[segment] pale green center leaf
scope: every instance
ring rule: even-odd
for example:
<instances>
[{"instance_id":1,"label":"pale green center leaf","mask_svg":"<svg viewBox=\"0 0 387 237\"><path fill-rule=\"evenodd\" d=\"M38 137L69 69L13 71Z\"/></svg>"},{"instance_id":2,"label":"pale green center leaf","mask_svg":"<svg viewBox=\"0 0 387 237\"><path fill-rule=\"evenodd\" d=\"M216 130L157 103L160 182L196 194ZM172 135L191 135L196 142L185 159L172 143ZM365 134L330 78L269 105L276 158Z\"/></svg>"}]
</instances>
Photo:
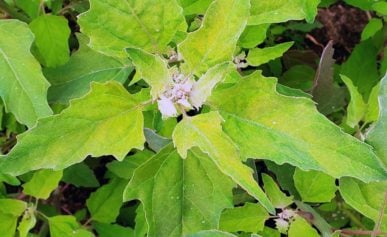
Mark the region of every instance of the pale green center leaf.
<instances>
[{"instance_id":1,"label":"pale green center leaf","mask_svg":"<svg viewBox=\"0 0 387 237\"><path fill-rule=\"evenodd\" d=\"M227 61L231 61L236 45L237 41L243 30L246 24L249 13L250 4L248 0L215 0L209 7L205 15L202 27L198 30L189 34L186 39L178 46L179 52L182 56L185 62L184 68L185 68L187 74L193 73L199 75L207 71L207 69L220 63Z\"/></svg>"}]
</instances>

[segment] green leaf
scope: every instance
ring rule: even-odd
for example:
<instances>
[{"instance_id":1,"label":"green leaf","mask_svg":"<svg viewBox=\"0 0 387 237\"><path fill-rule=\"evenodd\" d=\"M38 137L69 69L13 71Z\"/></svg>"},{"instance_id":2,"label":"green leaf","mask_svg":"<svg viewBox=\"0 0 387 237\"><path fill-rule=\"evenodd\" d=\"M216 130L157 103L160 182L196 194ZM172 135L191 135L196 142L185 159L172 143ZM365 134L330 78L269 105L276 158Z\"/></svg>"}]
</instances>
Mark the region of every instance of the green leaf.
<instances>
[{"instance_id":1,"label":"green leaf","mask_svg":"<svg viewBox=\"0 0 387 237\"><path fill-rule=\"evenodd\" d=\"M36 224L35 209L35 207L30 207L25 210L25 211L21 221L18 226L19 237L27 237L29 232Z\"/></svg>"},{"instance_id":2,"label":"green leaf","mask_svg":"<svg viewBox=\"0 0 387 237\"><path fill-rule=\"evenodd\" d=\"M264 237L280 237L281 235L281 233L276 230L269 227L267 227L265 226L263 231L258 232L258 234L262 235Z\"/></svg>"},{"instance_id":3,"label":"green leaf","mask_svg":"<svg viewBox=\"0 0 387 237\"><path fill-rule=\"evenodd\" d=\"M306 19L307 22L312 23L317 13L317 7L321 0L264 0L266 1L258 0L251 0L251 15L249 19L249 25L257 25L265 23L274 23L285 22L291 20L301 20Z\"/></svg>"},{"instance_id":4,"label":"green leaf","mask_svg":"<svg viewBox=\"0 0 387 237\"><path fill-rule=\"evenodd\" d=\"M172 83L172 76L169 71L167 62L162 57L148 53L139 49L130 48L126 50L126 51L133 63L136 68L136 72L140 73L140 77L151 86L151 94L154 100L165 90L168 84Z\"/></svg>"},{"instance_id":5,"label":"green leaf","mask_svg":"<svg viewBox=\"0 0 387 237\"><path fill-rule=\"evenodd\" d=\"M313 68L307 65L299 64L301 65L296 65L291 67L290 69L283 73L283 74L279 81L282 84L292 88L300 89L306 91L307 91L311 89L313 84L313 80L316 72Z\"/></svg>"},{"instance_id":6,"label":"green leaf","mask_svg":"<svg viewBox=\"0 0 387 237\"><path fill-rule=\"evenodd\" d=\"M33 20L29 25L31 30L35 36L35 45L37 49L37 55L40 60L42 64L48 67L54 67L59 66L65 64L69 60L70 56L70 52L68 42L71 30L69 28L67 19L63 16L46 15L42 15Z\"/></svg>"},{"instance_id":7,"label":"green leaf","mask_svg":"<svg viewBox=\"0 0 387 237\"><path fill-rule=\"evenodd\" d=\"M58 186L60 180L61 180L63 172L62 170L56 171L55 171L47 169L46 170L42 170L36 171L32 177L33 178L21 186L23 186L23 193L34 197L38 199L47 199L50 195L53 190Z\"/></svg>"},{"instance_id":8,"label":"green leaf","mask_svg":"<svg viewBox=\"0 0 387 237\"><path fill-rule=\"evenodd\" d=\"M25 210L27 208L27 204L24 202L19 200L13 199L0 199L0 213L5 214L7 214L16 217L20 216Z\"/></svg>"},{"instance_id":9,"label":"green leaf","mask_svg":"<svg viewBox=\"0 0 387 237\"><path fill-rule=\"evenodd\" d=\"M186 235L186 237L235 237L237 236L230 233L224 232L217 230L203 230L205 231L196 232L198 233Z\"/></svg>"},{"instance_id":10,"label":"green leaf","mask_svg":"<svg viewBox=\"0 0 387 237\"><path fill-rule=\"evenodd\" d=\"M183 7L185 16L186 15L203 14L204 14L210 4L213 0L179 0L181 6Z\"/></svg>"},{"instance_id":11,"label":"green leaf","mask_svg":"<svg viewBox=\"0 0 387 237\"><path fill-rule=\"evenodd\" d=\"M11 199L0 199L0 228L2 236L3 237L14 237L16 229L18 218L25 210L27 207L27 203L24 202L19 200Z\"/></svg>"},{"instance_id":12,"label":"green leaf","mask_svg":"<svg viewBox=\"0 0 387 237\"><path fill-rule=\"evenodd\" d=\"M247 203L241 207L237 207L230 209L226 209L222 214L220 221L220 230L231 232L237 232L239 231L256 233L257 232L263 230L265 221L269 218L269 214L266 211L260 204Z\"/></svg>"},{"instance_id":13,"label":"green leaf","mask_svg":"<svg viewBox=\"0 0 387 237\"><path fill-rule=\"evenodd\" d=\"M232 189L234 185L231 181L220 172L216 168L212 161L204 154L197 150L189 151L187 159L182 159L173 147L167 146L145 163L136 169L133 177L130 181L124 193L124 200L140 199L144 207L147 222L149 226L148 237L156 236L160 237L167 236L179 236L205 229L217 228L222 209L232 206Z\"/></svg>"},{"instance_id":14,"label":"green leaf","mask_svg":"<svg viewBox=\"0 0 387 237\"><path fill-rule=\"evenodd\" d=\"M218 112L209 112L211 113L201 114L194 117L185 117L176 127L173 134L173 141L180 155L184 158L187 156L187 151L191 148L197 146L211 158L221 172L228 176L262 204L269 212L274 213L274 208L264 193L253 178L251 174L251 170L241 162L238 151L233 143L225 133L223 133L221 125L222 119Z\"/></svg>"},{"instance_id":15,"label":"green leaf","mask_svg":"<svg viewBox=\"0 0 387 237\"><path fill-rule=\"evenodd\" d=\"M18 137L18 143L6 157L0 158L0 171L14 176L33 170L45 168L59 170L80 162L90 155L96 157L104 155L114 155L118 160L122 160L129 151L133 148L142 149L145 141L143 133L143 118L140 104L133 95L129 94L122 85L117 82L112 81L104 84L92 83L91 90L86 96L71 102L69 107L57 115L40 120L37 126Z\"/></svg>"},{"instance_id":16,"label":"green leaf","mask_svg":"<svg viewBox=\"0 0 387 237\"><path fill-rule=\"evenodd\" d=\"M2 36L0 39L0 95L3 100L6 110L14 114L18 122L25 124L31 128L36 122L38 118L44 117L52 114L46 98L49 84L44 77L39 64L35 59L30 52L30 48L34 38L32 33L26 24L16 20L0 20L0 32Z\"/></svg>"},{"instance_id":17,"label":"green leaf","mask_svg":"<svg viewBox=\"0 0 387 237\"><path fill-rule=\"evenodd\" d=\"M70 99L81 97L90 89L90 84L92 81L99 82L104 82L110 80L115 80L119 82L124 83L132 70L132 67L128 59L119 59L107 56L92 50L86 45L89 41L87 37L81 34L77 35L80 45L79 50L72 54L69 61L65 65L54 68L45 68L43 71L51 85L48 91L48 97L50 102L57 102L67 104Z\"/></svg>"},{"instance_id":18,"label":"green leaf","mask_svg":"<svg viewBox=\"0 0 387 237\"><path fill-rule=\"evenodd\" d=\"M250 50L248 55L246 59L250 66L258 66L266 63L272 60L282 56L294 43L292 42L285 42L287 43L283 43L273 46L274 47L259 48L255 48Z\"/></svg>"},{"instance_id":19,"label":"green leaf","mask_svg":"<svg viewBox=\"0 0 387 237\"><path fill-rule=\"evenodd\" d=\"M313 202L317 203L324 202L329 202L335 197L335 193L337 189L335 183L335 179L328 175L324 173L317 171L304 171L300 169L296 168L294 175L294 180L295 186L304 202Z\"/></svg>"},{"instance_id":20,"label":"green leaf","mask_svg":"<svg viewBox=\"0 0 387 237\"><path fill-rule=\"evenodd\" d=\"M364 101L362 96L359 92L357 87L354 86L350 78L347 77L341 74L341 78L346 85L350 93L351 99L349 105L348 103L347 112L346 124L351 127L354 128L363 118L365 114L367 107L366 103Z\"/></svg>"},{"instance_id":21,"label":"green leaf","mask_svg":"<svg viewBox=\"0 0 387 237\"><path fill-rule=\"evenodd\" d=\"M371 10L372 5L377 1L380 1L378 0L345 0L346 3L359 8L363 10Z\"/></svg>"},{"instance_id":22,"label":"green leaf","mask_svg":"<svg viewBox=\"0 0 387 237\"><path fill-rule=\"evenodd\" d=\"M383 28L383 23L381 19L377 18L371 18L368 23L363 30L361 36L361 40L363 41L368 39L374 36L377 32Z\"/></svg>"},{"instance_id":23,"label":"green leaf","mask_svg":"<svg viewBox=\"0 0 387 237\"><path fill-rule=\"evenodd\" d=\"M62 181L73 185L77 187L99 187L99 183L92 169L91 169L84 163L79 163L71 166L67 168L63 171L63 174Z\"/></svg>"},{"instance_id":24,"label":"green leaf","mask_svg":"<svg viewBox=\"0 0 387 237\"><path fill-rule=\"evenodd\" d=\"M207 69L220 63L227 61L231 61L236 45L237 41L243 30L246 24L249 13L249 0L215 0L209 7L205 15L201 28L194 32L190 33L184 41L178 45L178 49L185 62L184 66L185 66L186 74L193 74L200 75L208 70Z\"/></svg>"},{"instance_id":25,"label":"green leaf","mask_svg":"<svg viewBox=\"0 0 387 237\"><path fill-rule=\"evenodd\" d=\"M135 236L133 231L134 230L128 227L124 227L116 224L110 224L100 223L94 222L93 225L97 232L99 237L131 237Z\"/></svg>"},{"instance_id":26,"label":"green leaf","mask_svg":"<svg viewBox=\"0 0 387 237\"><path fill-rule=\"evenodd\" d=\"M387 15L387 3L382 1L378 1L380 2L377 2L372 5L372 9L381 15Z\"/></svg>"},{"instance_id":27,"label":"green leaf","mask_svg":"<svg viewBox=\"0 0 387 237\"><path fill-rule=\"evenodd\" d=\"M364 122L368 123L371 122L377 121L379 117L379 111L380 113L379 104L379 99L378 99L380 91L381 91L381 83L383 82L379 82L377 85L372 88L368 101L367 105L367 109L364 116Z\"/></svg>"},{"instance_id":28,"label":"green leaf","mask_svg":"<svg viewBox=\"0 0 387 237\"><path fill-rule=\"evenodd\" d=\"M309 99L301 97L290 97L278 94L276 90L276 80L271 78L265 78L258 73L254 73L233 86L226 88L217 88L207 102L211 107L220 111L225 121L223 129L228 136L238 145L242 158L260 158L271 160L278 164L288 163L306 170L316 170L324 172L333 177L349 176L358 178L366 182L386 179L387 175L385 168L381 165L372 148L344 132L317 111L313 102Z\"/></svg>"},{"instance_id":29,"label":"green leaf","mask_svg":"<svg viewBox=\"0 0 387 237\"><path fill-rule=\"evenodd\" d=\"M356 86L367 102L368 97L372 89L377 83L379 80L376 58L377 58L378 51L375 47L371 39L359 43L356 47L355 47L347 61L342 65L340 73L346 76L352 80L354 86Z\"/></svg>"},{"instance_id":30,"label":"green leaf","mask_svg":"<svg viewBox=\"0 0 387 237\"><path fill-rule=\"evenodd\" d=\"M57 216L56 216L48 218L49 227L50 231L50 236L53 237L95 237L92 233L87 231L81 227L79 223L76 220L74 216L66 215L67 216L61 215Z\"/></svg>"},{"instance_id":31,"label":"green leaf","mask_svg":"<svg viewBox=\"0 0 387 237\"><path fill-rule=\"evenodd\" d=\"M262 179L264 184L264 188L265 192L269 198L275 208L284 208L288 206L293 203L293 196L288 196L280 190L273 178L268 175L263 173L262 175Z\"/></svg>"},{"instance_id":32,"label":"green leaf","mask_svg":"<svg viewBox=\"0 0 387 237\"><path fill-rule=\"evenodd\" d=\"M41 10L40 4L40 0L32 0L28 1L22 0L15 0L15 5L26 13L29 17L34 18L38 17Z\"/></svg>"},{"instance_id":33,"label":"green leaf","mask_svg":"<svg viewBox=\"0 0 387 237\"><path fill-rule=\"evenodd\" d=\"M381 182L370 183L366 184L354 179L348 178L340 178L339 189L341 194L346 203L351 206L362 214L376 222L379 221L380 212L383 207L384 211L381 222L382 223L381 228L382 231L387 231L387 210L383 206L385 202L387 189L387 181Z\"/></svg>"},{"instance_id":34,"label":"green leaf","mask_svg":"<svg viewBox=\"0 0 387 237\"><path fill-rule=\"evenodd\" d=\"M320 237L320 235L318 233L305 219L301 217L297 217L290 225L288 232L288 236L291 237L298 237L302 236L315 237Z\"/></svg>"},{"instance_id":35,"label":"green leaf","mask_svg":"<svg viewBox=\"0 0 387 237\"><path fill-rule=\"evenodd\" d=\"M127 179L127 180L131 179L136 168L138 167L146 161L152 156L155 154L149 150L145 150L130 156L127 156L124 160L120 161L114 161L106 165L109 171L110 171L120 178Z\"/></svg>"},{"instance_id":36,"label":"green leaf","mask_svg":"<svg viewBox=\"0 0 387 237\"><path fill-rule=\"evenodd\" d=\"M371 144L375 149L380 158L385 165L387 165L387 142L386 138L387 130L387 73L380 83L381 86L378 99L380 108L379 113L379 119L372 129L367 135L367 142Z\"/></svg>"},{"instance_id":37,"label":"green leaf","mask_svg":"<svg viewBox=\"0 0 387 237\"><path fill-rule=\"evenodd\" d=\"M124 49L130 47L139 48L151 52L163 52L175 35L180 25L185 24L183 12L176 0L162 0L158 1L148 0L90 0L90 10L80 15L78 22L81 27L81 31L87 35L91 40L90 47L105 54L124 58L126 56Z\"/></svg>"},{"instance_id":38,"label":"green leaf","mask_svg":"<svg viewBox=\"0 0 387 237\"><path fill-rule=\"evenodd\" d=\"M260 24L262 25L257 25L247 26L242 33L239 39L238 44L240 47L247 48L253 48L264 41L266 37L266 33L270 25L271 24Z\"/></svg>"},{"instance_id":39,"label":"green leaf","mask_svg":"<svg viewBox=\"0 0 387 237\"><path fill-rule=\"evenodd\" d=\"M90 212L92 220L97 221L103 223L114 223L118 215L123 202L122 197L126 184L127 186L127 181L123 179L117 178L113 178L108 184L104 185L98 189L90 195L86 202L87 207Z\"/></svg>"}]
</instances>

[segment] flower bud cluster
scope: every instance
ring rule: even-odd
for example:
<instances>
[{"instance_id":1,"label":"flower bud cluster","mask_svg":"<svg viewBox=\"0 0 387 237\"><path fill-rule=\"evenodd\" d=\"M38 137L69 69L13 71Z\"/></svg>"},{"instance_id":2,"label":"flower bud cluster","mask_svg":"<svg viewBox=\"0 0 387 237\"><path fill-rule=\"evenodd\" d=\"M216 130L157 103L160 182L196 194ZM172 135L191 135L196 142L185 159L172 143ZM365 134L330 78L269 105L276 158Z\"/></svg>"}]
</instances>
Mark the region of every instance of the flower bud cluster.
<instances>
[{"instance_id":1,"label":"flower bud cluster","mask_svg":"<svg viewBox=\"0 0 387 237\"><path fill-rule=\"evenodd\" d=\"M184 75L180 73L174 73L172 76L172 82L160 96L158 101L158 107L164 118L165 117L175 117L180 114L182 109L187 110L192 109L193 107L190 101L190 96L195 81L191 78Z\"/></svg>"}]
</instances>

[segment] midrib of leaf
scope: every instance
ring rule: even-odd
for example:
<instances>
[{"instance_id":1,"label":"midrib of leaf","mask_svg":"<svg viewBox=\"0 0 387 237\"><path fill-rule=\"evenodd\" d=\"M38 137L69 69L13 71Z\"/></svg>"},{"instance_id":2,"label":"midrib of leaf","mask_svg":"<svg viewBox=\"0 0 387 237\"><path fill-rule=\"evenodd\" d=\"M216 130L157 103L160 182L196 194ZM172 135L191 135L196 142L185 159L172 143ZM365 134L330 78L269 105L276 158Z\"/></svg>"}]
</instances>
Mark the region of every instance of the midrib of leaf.
<instances>
[{"instance_id":1,"label":"midrib of leaf","mask_svg":"<svg viewBox=\"0 0 387 237\"><path fill-rule=\"evenodd\" d=\"M7 65L11 70L14 75L14 78L17 80L14 82L18 82L18 83L25 93L30 100L30 102L34 108L34 105L32 103L33 100L32 99L29 94L28 94L26 89L18 76L18 75L14 68L10 62L8 57L2 49L0 47L0 52L3 57L7 63Z\"/></svg>"},{"instance_id":2,"label":"midrib of leaf","mask_svg":"<svg viewBox=\"0 0 387 237\"><path fill-rule=\"evenodd\" d=\"M293 141L297 141L306 146L307 147L314 147L317 145L312 143L312 145L309 144L311 143L306 141L301 138L295 137L286 133L276 130L270 128L253 120L246 119L242 117L239 116L239 115L224 111L220 112L223 113L235 118L238 120L257 126L264 129L269 130L274 133L287 137ZM345 158L343 159L348 160L352 161L346 164L349 165L353 168L352 162L356 163L368 169L369 167L360 162L356 160L351 159L340 150L333 150L330 148L319 145L319 149L321 149L328 150L332 152L336 152L339 156ZM320 171L329 172L329 170L321 169L322 168L320 163L319 160L313 159L319 166L316 170ZM305 152L310 156L313 157L309 152ZM346 146L341 146L341 148L342 148ZM269 159L274 161L276 161L273 159ZM299 163L299 160L295 162Z\"/></svg>"},{"instance_id":3,"label":"midrib of leaf","mask_svg":"<svg viewBox=\"0 0 387 237\"><path fill-rule=\"evenodd\" d=\"M207 60L208 55L213 52L214 48L213 46L217 43L219 38L220 38L222 31L223 30L219 30L216 35L215 38L216 40L212 41L215 43L211 43L209 48L206 52L202 58L200 62L196 63L198 64L194 66L190 73L190 75L193 75L194 71L206 60ZM229 25L230 19L230 17L227 17L224 13L223 16L227 19L226 21L226 25ZM233 3L233 5L231 9L234 9L235 3L236 5L236 0L234 0ZM200 29L204 28L204 25L200 27ZM211 8L211 5L208 7ZM215 2L211 3L214 4L214 3ZM247 20L245 23L246 24ZM235 50L235 45L234 48Z\"/></svg>"},{"instance_id":4,"label":"midrib of leaf","mask_svg":"<svg viewBox=\"0 0 387 237\"><path fill-rule=\"evenodd\" d=\"M121 69L120 70L119 72L114 75L116 75L126 69L130 67L126 65L124 66L126 67L121 67L107 68L90 72L82 75L78 77L74 78L70 80L65 81L58 83L52 83L53 86L58 86L62 85L75 81L81 80L81 79L94 74L106 71Z\"/></svg>"}]
</instances>

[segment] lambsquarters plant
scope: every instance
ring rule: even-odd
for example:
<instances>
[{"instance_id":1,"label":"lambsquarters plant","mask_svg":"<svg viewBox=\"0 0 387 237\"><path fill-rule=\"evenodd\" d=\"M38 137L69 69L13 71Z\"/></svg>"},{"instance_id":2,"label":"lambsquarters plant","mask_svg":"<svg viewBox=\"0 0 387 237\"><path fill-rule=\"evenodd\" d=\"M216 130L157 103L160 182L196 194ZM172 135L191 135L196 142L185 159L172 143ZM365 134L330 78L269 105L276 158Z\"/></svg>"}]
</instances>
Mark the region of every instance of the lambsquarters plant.
<instances>
[{"instance_id":1,"label":"lambsquarters plant","mask_svg":"<svg viewBox=\"0 0 387 237\"><path fill-rule=\"evenodd\" d=\"M13 114L18 122L27 126L28 130L18 136L16 146L0 159L1 180L10 184L18 183L17 175L32 174L23 186L23 193L34 197L36 201L29 203L5 196L0 201L0 236L13 236L16 230L19 236L26 236L31 229L37 228L35 216L49 227L51 236L92 236L91 227L101 236L222 236L234 236L239 231L254 233L269 231L264 225L265 219L274 218L278 231L293 236L320 236L311 224L324 236L331 236L335 231L310 206L302 202L330 202L337 190L334 179L339 179L339 190L345 201L354 208L380 225L377 231L387 231L386 213L378 214L383 203L369 204L366 200L352 200L362 190L372 189L378 201L386 186L386 156L370 146L346 133L318 112L312 100L289 88L281 86L286 95L278 92L277 79L264 77L258 69L242 76L233 61L243 47L247 30L260 25L300 19L313 20L319 1L285 2L293 12L283 12L271 1L227 0L205 1L196 8L186 1L166 0L155 1L147 0L91 0L89 10L79 16L80 32L77 36L81 48L69 58L57 60L39 44L44 35L39 34L39 21L52 23L61 16L40 15L28 25L18 20L0 20L0 94L7 111ZM40 200L47 199L61 180L69 183L74 182L68 174L89 175L90 169L83 162L88 156L97 157L112 155L118 160L107 164L109 181L90 196L86 203L90 218L82 227L73 215L50 215L39 209ZM273 178L264 170L254 170L256 160L270 161L269 169L285 164L297 167L294 176L298 197L288 196L280 190ZM139 200L135 229L114 224L124 201ZM188 33L186 16L204 12L201 27ZM240 207L236 207L238 193L253 198ZM380 105L385 105L386 78L381 82ZM55 115L49 105L64 104L66 108ZM310 224L301 212L309 212L316 215ZM125 82L133 68L136 74L130 82ZM51 53L59 55L62 49L52 46ZM34 56L29 52L34 39ZM138 90L141 80L148 85ZM292 44L286 44L281 51L286 51ZM372 133L377 133L382 129L378 125ZM381 109L380 121L386 118ZM45 66L43 72L37 60ZM363 205L371 205L365 212ZM252 221L243 218L252 216Z\"/></svg>"}]
</instances>

